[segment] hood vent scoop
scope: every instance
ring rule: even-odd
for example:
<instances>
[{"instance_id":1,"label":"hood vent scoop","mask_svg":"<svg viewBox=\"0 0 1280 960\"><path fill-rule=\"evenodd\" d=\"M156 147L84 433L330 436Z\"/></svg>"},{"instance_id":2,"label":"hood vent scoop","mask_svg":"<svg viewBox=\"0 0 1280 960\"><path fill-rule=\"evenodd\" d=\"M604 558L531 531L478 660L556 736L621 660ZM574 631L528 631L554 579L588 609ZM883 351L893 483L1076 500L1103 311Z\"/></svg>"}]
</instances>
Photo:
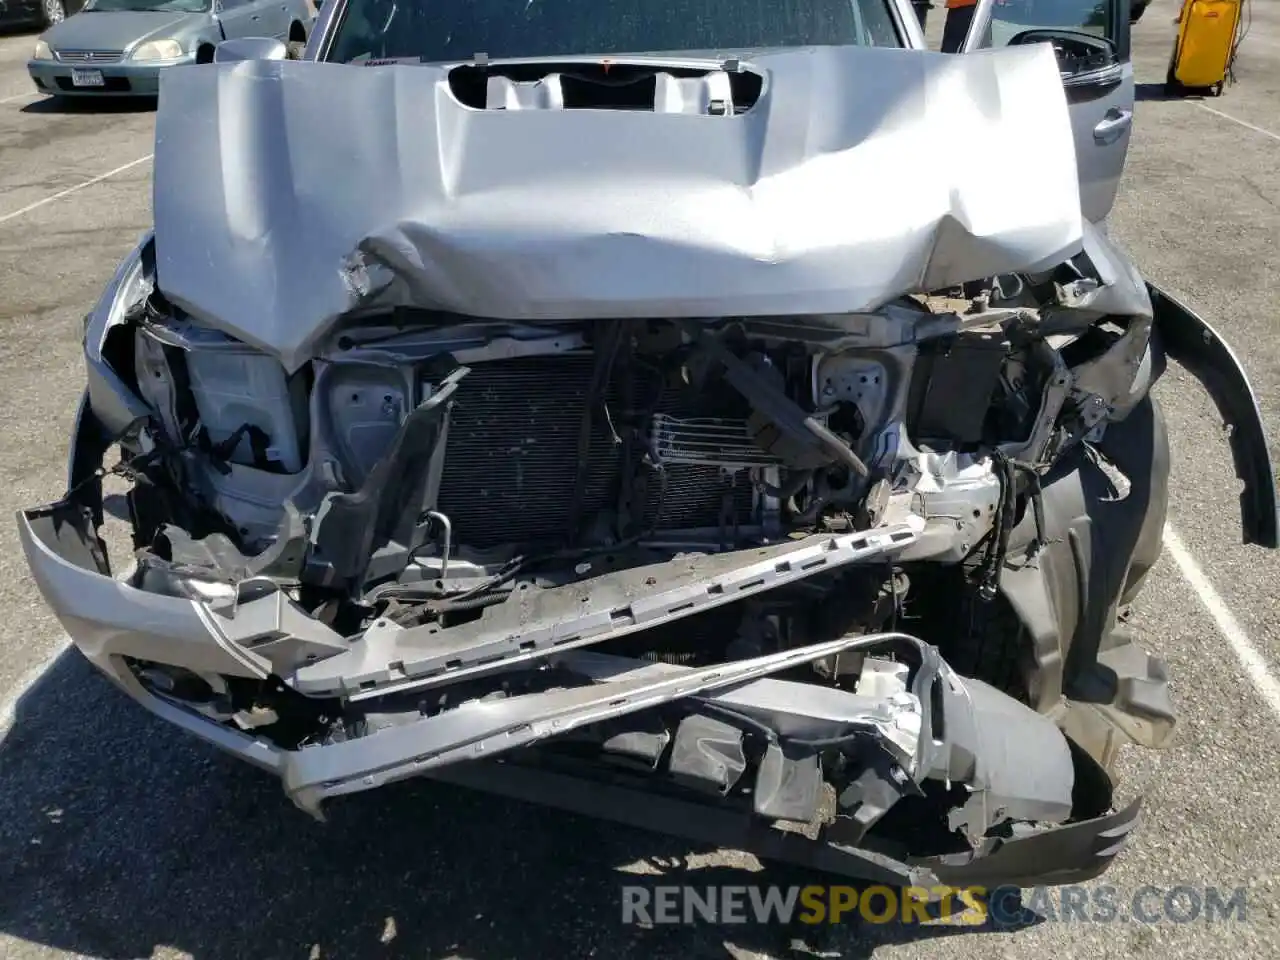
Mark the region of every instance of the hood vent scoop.
<instances>
[{"instance_id":1,"label":"hood vent scoop","mask_svg":"<svg viewBox=\"0 0 1280 960\"><path fill-rule=\"evenodd\" d=\"M717 116L733 116L745 113L755 104L763 86L763 77L732 60L720 67L708 69L629 63L587 62L563 64L470 64L453 69L448 77L451 89L460 102L477 110L558 110L575 109L620 110Z\"/></svg>"}]
</instances>

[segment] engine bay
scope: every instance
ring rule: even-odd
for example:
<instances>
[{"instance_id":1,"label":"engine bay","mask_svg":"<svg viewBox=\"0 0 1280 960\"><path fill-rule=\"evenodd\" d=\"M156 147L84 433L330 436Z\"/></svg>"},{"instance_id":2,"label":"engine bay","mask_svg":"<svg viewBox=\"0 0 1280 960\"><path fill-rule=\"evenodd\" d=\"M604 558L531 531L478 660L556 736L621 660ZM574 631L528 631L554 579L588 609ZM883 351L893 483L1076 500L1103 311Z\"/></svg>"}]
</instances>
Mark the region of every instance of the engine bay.
<instances>
[{"instance_id":1,"label":"engine bay","mask_svg":"<svg viewBox=\"0 0 1280 960\"><path fill-rule=\"evenodd\" d=\"M175 630L209 637L199 656L175 655L146 631L118 631L95 653L105 671L151 708L250 759L268 752L295 803L318 817L322 799L430 771L466 782L471 758L502 756L504 784L516 768L689 801L690 797L777 823L826 824L853 844L888 844L917 857L974 851L1014 824L1100 817L1112 802L1105 778L1077 797L1071 785L1111 755L1107 731L1081 733L1094 752L1078 753L1044 712L1060 697L1066 665L1062 638L1025 597L1042 586L1041 552L1051 573L1074 561L1066 531L1094 506L1080 498L1082 471L1127 441L1107 436L1141 397L1151 318L1110 312L1118 297L1085 253L1045 274L1000 277L926 295L902 296L871 312L790 316L512 321L401 307L353 312L296 368L183 312L139 266L126 308L100 329L101 384L136 395L141 412L98 448L120 447L120 464L74 479L67 499L25 519L28 556L81 556L72 603L166 610ZM106 471L124 475L136 565L124 581L110 580L90 501L76 492ZM1005 739L1036 745L1048 780L1008 777ZM88 601L89 592L110 589L130 598Z\"/></svg>"},{"instance_id":2,"label":"engine bay","mask_svg":"<svg viewBox=\"0 0 1280 960\"><path fill-rule=\"evenodd\" d=\"M418 690L435 674L490 673L585 644L649 661L699 667L897 627L905 616L936 630L958 665L1026 698L1025 665L965 647L1009 610L993 601L1013 527L1031 511L1040 531L1024 549L1031 562L1043 539L1038 480L1064 450L1100 433L1109 404L1084 389L1079 372L1130 353L1146 331L1112 325L1082 303L1065 304L1082 267L1070 262L1047 276L1002 278L928 296L904 297L868 315L508 323L404 308L350 317L311 362L290 376L272 357L185 317L154 288L110 334L104 352L129 369L155 420L120 444L135 485L129 496L140 582L170 592L175 570L243 598L266 582L346 641L288 645L272 662L295 696L380 701ZM743 578L739 595L683 597L680 580L743 566L757 557L764 576ZM385 631L424 631L421 657L390 653L377 668L368 654ZM881 564L858 535L909 531ZM801 672L811 681L839 684L846 671L829 657ZM823 539L830 554L798 568L788 556ZM224 720L259 695L246 689L236 698L222 691ZM648 621L627 602L648 592ZM567 590L600 613L563 605Z\"/></svg>"},{"instance_id":3,"label":"engine bay","mask_svg":"<svg viewBox=\"0 0 1280 960\"><path fill-rule=\"evenodd\" d=\"M878 523L895 497L926 520L945 520L957 542L946 558L961 559L996 526L1004 463L1033 474L1073 431L1064 358L1038 333L1039 317L1025 310L963 304L908 298L874 315L695 322L665 320L519 324L400 311L351 323L312 364L290 377L267 355L173 315L146 318L130 331L139 390L158 415L169 481L206 509L186 531L193 539L220 533L247 557L279 540L287 503L310 520L308 561L296 570L300 584L346 587L350 599L393 584L443 596L467 591L517 559L636 547L668 553L730 551L808 533L865 529ZM345 519L358 495L378 507L359 511L370 557L354 556ZM137 502L137 547L150 547L167 522ZM345 535L334 561L325 560L325 523ZM1082 413L1075 434L1092 427ZM162 314L154 293L146 309Z\"/></svg>"}]
</instances>

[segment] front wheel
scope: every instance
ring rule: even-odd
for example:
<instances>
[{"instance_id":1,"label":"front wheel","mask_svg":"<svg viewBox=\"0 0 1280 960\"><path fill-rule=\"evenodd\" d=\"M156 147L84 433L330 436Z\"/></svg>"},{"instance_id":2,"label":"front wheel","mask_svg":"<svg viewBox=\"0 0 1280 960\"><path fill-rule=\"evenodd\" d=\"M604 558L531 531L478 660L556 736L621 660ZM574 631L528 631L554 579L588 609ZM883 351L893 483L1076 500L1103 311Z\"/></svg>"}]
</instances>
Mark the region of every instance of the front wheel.
<instances>
[{"instance_id":1,"label":"front wheel","mask_svg":"<svg viewBox=\"0 0 1280 960\"><path fill-rule=\"evenodd\" d=\"M1171 59L1168 68L1164 88L1166 96L1171 97L1182 97L1186 92L1184 87L1177 79L1175 74L1176 60L1176 50L1174 55Z\"/></svg>"},{"instance_id":2,"label":"front wheel","mask_svg":"<svg viewBox=\"0 0 1280 960\"><path fill-rule=\"evenodd\" d=\"M42 0L41 7L41 11L43 23L46 28L61 22L66 19L66 9L64 0Z\"/></svg>"},{"instance_id":3,"label":"front wheel","mask_svg":"<svg viewBox=\"0 0 1280 960\"><path fill-rule=\"evenodd\" d=\"M288 59L293 60L302 60L306 45L306 41L298 41L294 40L287 43Z\"/></svg>"}]
</instances>

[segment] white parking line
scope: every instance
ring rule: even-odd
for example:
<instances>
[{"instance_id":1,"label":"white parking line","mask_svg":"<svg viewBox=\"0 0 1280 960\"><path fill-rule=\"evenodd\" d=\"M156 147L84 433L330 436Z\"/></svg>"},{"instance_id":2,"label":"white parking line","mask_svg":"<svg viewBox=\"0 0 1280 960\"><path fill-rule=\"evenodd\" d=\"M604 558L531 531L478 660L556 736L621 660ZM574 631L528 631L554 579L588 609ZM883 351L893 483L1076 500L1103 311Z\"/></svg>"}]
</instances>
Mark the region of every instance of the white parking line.
<instances>
[{"instance_id":1,"label":"white parking line","mask_svg":"<svg viewBox=\"0 0 1280 960\"><path fill-rule=\"evenodd\" d=\"M7 103L21 99L31 98L38 95L40 95L35 90L8 96L0 99L0 104Z\"/></svg>"},{"instance_id":2,"label":"white parking line","mask_svg":"<svg viewBox=\"0 0 1280 960\"><path fill-rule=\"evenodd\" d=\"M1270 672L1264 657L1253 644L1222 598L1171 525L1166 525L1164 531L1164 544L1183 577L1196 593L1198 598L1232 648L1251 681L1265 702L1276 714L1280 716L1280 684Z\"/></svg>"},{"instance_id":3,"label":"white parking line","mask_svg":"<svg viewBox=\"0 0 1280 960\"><path fill-rule=\"evenodd\" d=\"M1274 140L1280 141L1280 135L1211 107L1199 101L1196 101L1198 106L1214 115L1235 123L1257 133L1261 134Z\"/></svg>"},{"instance_id":4,"label":"white parking line","mask_svg":"<svg viewBox=\"0 0 1280 960\"><path fill-rule=\"evenodd\" d=\"M151 159L153 155L148 154L105 173L32 203L15 211L0 215L0 224L31 212L52 202L56 201L132 168Z\"/></svg>"}]
</instances>

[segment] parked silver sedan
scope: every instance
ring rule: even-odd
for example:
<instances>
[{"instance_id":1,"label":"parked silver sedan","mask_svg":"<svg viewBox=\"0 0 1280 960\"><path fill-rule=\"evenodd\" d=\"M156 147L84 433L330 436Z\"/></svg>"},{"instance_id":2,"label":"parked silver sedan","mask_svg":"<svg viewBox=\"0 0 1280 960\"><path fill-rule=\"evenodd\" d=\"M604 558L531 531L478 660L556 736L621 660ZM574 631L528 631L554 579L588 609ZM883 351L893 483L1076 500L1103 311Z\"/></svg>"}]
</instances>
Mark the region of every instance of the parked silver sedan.
<instances>
[{"instance_id":1,"label":"parked silver sedan","mask_svg":"<svg viewBox=\"0 0 1280 960\"><path fill-rule=\"evenodd\" d=\"M161 71L176 65L211 61L215 45L228 38L271 36L290 43L295 56L301 51L314 18L314 8L305 0L86 0L81 11L50 27L39 37L27 68L38 90L56 96L91 94L157 96Z\"/></svg>"}]
</instances>

